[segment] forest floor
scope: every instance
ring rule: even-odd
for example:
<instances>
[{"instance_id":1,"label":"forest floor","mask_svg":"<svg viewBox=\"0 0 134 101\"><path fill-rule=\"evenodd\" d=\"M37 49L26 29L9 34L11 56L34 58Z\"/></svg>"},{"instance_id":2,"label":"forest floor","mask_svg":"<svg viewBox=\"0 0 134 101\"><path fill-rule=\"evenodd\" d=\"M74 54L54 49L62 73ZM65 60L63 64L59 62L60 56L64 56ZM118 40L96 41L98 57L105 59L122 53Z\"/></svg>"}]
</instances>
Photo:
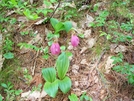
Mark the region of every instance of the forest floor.
<instances>
[{"instance_id":1,"label":"forest floor","mask_svg":"<svg viewBox=\"0 0 134 101\"><path fill-rule=\"evenodd\" d=\"M67 74L70 78L72 82L72 86L70 91L66 94L59 92L58 93L55 99L50 97L46 94L45 93L43 97L39 96L36 100L36 92L35 95L30 94L27 101L69 101L68 96L72 93L76 94L79 98L84 92L95 101L133 101L134 97L134 87L131 85L127 83L127 79L122 75L121 74L116 72L111 69L113 66L111 56L113 56L118 50L119 45L114 47L112 46L115 44L110 43L106 43L106 39L104 37L100 37L98 31L95 30L88 26L89 23L94 21L94 19L96 15L94 12L90 12L89 10L85 10L81 12L84 12L81 18L75 19L71 19L70 21L72 22L73 26L76 30L76 34L82 33L84 34L84 38L80 38L80 42L78 46L74 48L75 47L72 47L70 42L71 36L71 34L63 34L66 32L61 32L61 35L58 41L60 45L64 45L68 48L66 50L72 53L73 55L71 58L69 70ZM42 73L41 72L42 68L51 67L53 67L58 56L53 56L50 52L49 54L49 58L45 60L42 56L43 52L25 48L19 49L21 48L16 45L19 43L25 42L36 46L45 48L48 45L46 37L48 32L51 31L53 32L53 29L49 22L44 24L45 23L38 23L43 19L39 19L35 21L30 20L26 20L26 17L18 15L19 14L12 14L8 15L16 19L21 22L24 21L25 23L25 27L20 29L19 24L21 23L16 23L13 27L14 30L11 32L13 35L14 47L13 51L17 60L16 62L7 60L4 64L12 64L12 62L19 64L19 65L22 71L23 70L27 69L29 74L26 74L32 76L32 78L27 84L27 81L25 80L23 72L19 71L16 78L11 78L11 79L16 89L22 89L23 91L21 95L21 97L18 97L18 101L23 100L21 101L25 100L21 98L24 93L26 93L30 91L32 91L32 87L42 84L42 86L45 82L42 77ZM26 31L27 29L32 30L32 32L36 33L36 36L32 37L29 35L25 35L23 36L19 33L22 31ZM59 13L57 13L52 17L59 19ZM43 90L43 87L40 88ZM109 49L105 48L109 47ZM14 79L17 78L17 80Z\"/></svg>"}]
</instances>

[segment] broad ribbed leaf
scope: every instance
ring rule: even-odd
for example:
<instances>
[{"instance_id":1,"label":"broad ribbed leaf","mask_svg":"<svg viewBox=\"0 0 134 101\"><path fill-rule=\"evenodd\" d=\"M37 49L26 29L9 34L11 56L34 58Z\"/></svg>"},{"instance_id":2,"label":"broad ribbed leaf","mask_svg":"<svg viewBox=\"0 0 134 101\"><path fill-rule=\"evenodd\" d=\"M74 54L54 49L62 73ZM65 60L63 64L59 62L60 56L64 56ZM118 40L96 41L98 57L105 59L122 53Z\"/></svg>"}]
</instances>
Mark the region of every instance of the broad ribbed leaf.
<instances>
[{"instance_id":1,"label":"broad ribbed leaf","mask_svg":"<svg viewBox=\"0 0 134 101\"><path fill-rule=\"evenodd\" d=\"M70 90L71 86L71 82L70 78L66 76L63 80L59 80L59 87L61 91L65 94Z\"/></svg>"},{"instance_id":2,"label":"broad ribbed leaf","mask_svg":"<svg viewBox=\"0 0 134 101\"><path fill-rule=\"evenodd\" d=\"M55 26L55 30L56 32L54 33L57 33L65 29L63 23L61 22L57 23Z\"/></svg>"},{"instance_id":3,"label":"broad ribbed leaf","mask_svg":"<svg viewBox=\"0 0 134 101\"><path fill-rule=\"evenodd\" d=\"M44 88L45 92L50 96L54 98L56 95L58 91L58 80L56 80L52 83L48 82L45 83Z\"/></svg>"},{"instance_id":4,"label":"broad ribbed leaf","mask_svg":"<svg viewBox=\"0 0 134 101\"><path fill-rule=\"evenodd\" d=\"M56 68L58 73L58 77L62 80L65 76L68 70L70 63L68 57L65 53L64 51L61 55L60 54L56 62Z\"/></svg>"},{"instance_id":5,"label":"broad ribbed leaf","mask_svg":"<svg viewBox=\"0 0 134 101\"><path fill-rule=\"evenodd\" d=\"M57 19L53 18L52 19L51 17L50 22L54 29L55 29L56 24L60 23L59 22Z\"/></svg>"},{"instance_id":6,"label":"broad ribbed leaf","mask_svg":"<svg viewBox=\"0 0 134 101\"><path fill-rule=\"evenodd\" d=\"M70 31L72 27L72 23L70 21L66 21L65 23L64 21L64 25L66 32L69 32Z\"/></svg>"},{"instance_id":7,"label":"broad ribbed leaf","mask_svg":"<svg viewBox=\"0 0 134 101\"><path fill-rule=\"evenodd\" d=\"M42 71L43 78L48 82L52 82L51 83L55 81L56 77L56 72L55 68L51 67L49 68L43 68Z\"/></svg>"}]
</instances>

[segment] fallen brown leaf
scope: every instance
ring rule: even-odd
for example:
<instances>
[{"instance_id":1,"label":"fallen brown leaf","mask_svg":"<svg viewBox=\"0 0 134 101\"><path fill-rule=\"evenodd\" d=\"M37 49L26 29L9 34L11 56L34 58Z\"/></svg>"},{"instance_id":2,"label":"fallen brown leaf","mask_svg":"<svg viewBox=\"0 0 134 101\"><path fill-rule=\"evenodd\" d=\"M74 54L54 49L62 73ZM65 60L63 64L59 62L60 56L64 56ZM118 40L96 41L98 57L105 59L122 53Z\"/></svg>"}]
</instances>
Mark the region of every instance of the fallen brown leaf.
<instances>
[{"instance_id":1,"label":"fallen brown leaf","mask_svg":"<svg viewBox=\"0 0 134 101\"><path fill-rule=\"evenodd\" d=\"M30 85L35 84L35 86L39 86L38 85L43 83L43 78L42 80L41 74L35 74L35 75L30 83Z\"/></svg>"}]
</instances>

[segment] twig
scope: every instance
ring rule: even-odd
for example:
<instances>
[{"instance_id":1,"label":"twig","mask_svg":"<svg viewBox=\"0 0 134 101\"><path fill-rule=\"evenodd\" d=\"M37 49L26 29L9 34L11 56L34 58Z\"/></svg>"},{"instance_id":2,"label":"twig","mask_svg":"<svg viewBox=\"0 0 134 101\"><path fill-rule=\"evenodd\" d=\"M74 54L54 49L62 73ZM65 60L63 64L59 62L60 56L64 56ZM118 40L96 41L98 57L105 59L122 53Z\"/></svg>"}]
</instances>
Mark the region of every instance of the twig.
<instances>
[{"instance_id":1,"label":"twig","mask_svg":"<svg viewBox=\"0 0 134 101\"><path fill-rule=\"evenodd\" d=\"M34 75L34 73L36 65L36 60L35 58L33 69L32 67L32 75ZM39 51L37 51L36 55L36 59L37 57L39 53Z\"/></svg>"},{"instance_id":2,"label":"twig","mask_svg":"<svg viewBox=\"0 0 134 101\"><path fill-rule=\"evenodd\" d=\"M62 0L58 0L58 2L59 2L57 6L52 14L49 19L51 19L60 5L61 1Z\"/></svg>"},{"instance_id":3,"label":"twig","mask_svg":"<svg viewBox=\"0 0 134 101\"><path fill-rule=\"evenodd\" d=\"M49 18L48 18L43 22L47 23L54 15L59 6L60 6L61 0L58 0L58 2L59 2L57 6L54 10L54 11Z\"/></svg>"},{"instance_id":4,"label":"twig","mask_svg":"<svg viewBox=\"0 0 134 101\"><path fill-rule=\"evenodd\" d=\"M95 69L96 67L97 71L99 71L98 68L98 66L102 57L106 51L107 50L103 50L103 51L100 56L96 63Z\"/></svg>"}]
</instances>

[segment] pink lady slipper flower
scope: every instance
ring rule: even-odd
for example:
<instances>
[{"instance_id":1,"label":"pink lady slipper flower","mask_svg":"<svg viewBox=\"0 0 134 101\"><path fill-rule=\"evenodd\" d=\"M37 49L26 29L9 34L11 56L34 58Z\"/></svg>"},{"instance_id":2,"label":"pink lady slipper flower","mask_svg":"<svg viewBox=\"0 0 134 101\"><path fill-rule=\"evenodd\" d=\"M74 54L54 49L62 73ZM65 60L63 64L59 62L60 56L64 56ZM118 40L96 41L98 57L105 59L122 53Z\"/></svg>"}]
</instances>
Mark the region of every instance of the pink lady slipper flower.
<instances>
[{"instance_id":1,"label":"pink lady slipper flower","mask_svg":"<svg viewBox=\"0 0 134 101\"><path fill-rule=\"evenodd\" d=\"M60 52L60 46L58 42L55 42L51 45L50 50L53 55L58 55Z\"/></svg>"},{"instance_id":2,"label":"pink lady slipper flower","mask_svg":"<svg viewBox=\"0 0 134 101\"><path fill-rule=\"evenodd\" d=\"M73 34L71 38L71 43L73 47L74 47L78 46L79 42L79 37L78 39L77 35Z\"/></svg>"}]
</instances>

